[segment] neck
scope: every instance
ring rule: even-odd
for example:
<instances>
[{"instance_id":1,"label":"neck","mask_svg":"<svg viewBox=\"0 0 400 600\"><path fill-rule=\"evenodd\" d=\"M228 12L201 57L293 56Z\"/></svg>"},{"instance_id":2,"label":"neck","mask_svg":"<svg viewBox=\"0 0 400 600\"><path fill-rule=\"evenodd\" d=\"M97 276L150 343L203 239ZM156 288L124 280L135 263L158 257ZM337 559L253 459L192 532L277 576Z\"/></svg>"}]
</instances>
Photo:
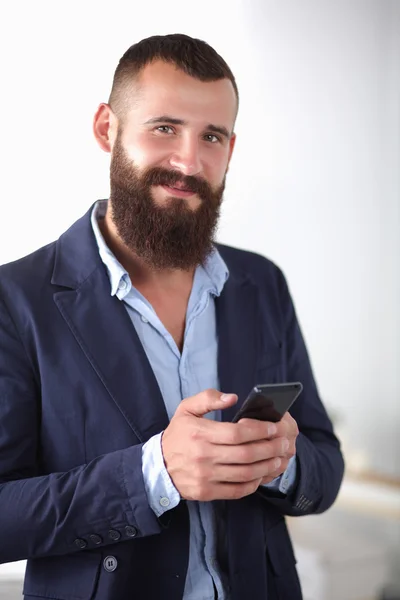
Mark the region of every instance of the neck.
<instances>
[{"instance_id":1,"label":"neck","mask_svg":"<svg viewBox=\"0 0 400 600\"><path fill-rule=\"evenodd\" d=\"M99 226L102 234L108 246L121 264L127 271L134 286L139 288L151 288L167 292L171 289L186 287L192 285L195 271L195 266L189 270L172 269L154 270L148 265L138 256L126 246L120 237L112 220L109 205L104 219L99 221Z\"/></svg>"}]
</instances>

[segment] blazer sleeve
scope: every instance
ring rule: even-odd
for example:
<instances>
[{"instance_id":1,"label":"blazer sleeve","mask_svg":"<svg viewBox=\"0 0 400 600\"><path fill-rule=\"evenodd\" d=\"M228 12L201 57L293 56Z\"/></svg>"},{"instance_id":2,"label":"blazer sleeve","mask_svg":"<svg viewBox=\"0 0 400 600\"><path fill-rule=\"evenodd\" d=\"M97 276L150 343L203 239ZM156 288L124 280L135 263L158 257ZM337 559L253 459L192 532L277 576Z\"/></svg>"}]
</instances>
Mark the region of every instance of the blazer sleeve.
<instances>
[{"instance_id":1,"label":"blazer sleeve","mask_svg":"<svg viewBox=\"0 0 400 600\"><path fill-rule=\"evenodd\" d=\"M34 371L12 319L4 303L0 297L0 563L35 557L59 555L82 551L86 548L103 546L116 543L115 535L110 537L110 531L122 532L120 542L135 537L142 537L160 533L163 526L148 504L142 471L142 443L97 458L70 471L41 475L38 465L40 453L40 399L39 382L35 380Z\"/></svg>"},{"instance_id":2,"label":"blazer sleeve","mask_svg":"<svg viewBox=\"0 0 400 600\"><path fill-rule=\"evenodd\" d=\"M339 441L334 433L332 424L319 396L308 354L297 318L295 308L284 276L278 268L278 296L281 309L284 332L285 375L287 381L300 381L303 385L303 392L290 411L299 428L299 434L296 445L297 476L295 485L289 495L270 492L265 488L259 488L258 492L269 502L275 505L284 515L297 516L323 512L333 504L339 491L344 471L344 463Z\"/></svg>"}]
</instances>

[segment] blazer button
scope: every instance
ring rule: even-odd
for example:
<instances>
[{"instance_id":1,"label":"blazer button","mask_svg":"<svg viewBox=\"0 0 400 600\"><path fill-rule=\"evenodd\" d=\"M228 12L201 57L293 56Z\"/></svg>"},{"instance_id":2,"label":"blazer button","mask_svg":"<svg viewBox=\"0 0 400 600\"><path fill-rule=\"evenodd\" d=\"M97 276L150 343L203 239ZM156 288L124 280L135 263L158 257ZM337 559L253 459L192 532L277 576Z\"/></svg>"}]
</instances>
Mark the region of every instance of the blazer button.
<instances>
[{"instance_id":1,"label":"blazer button","mask_svg":"<svg viewBox=\"0 0 400 600\"><path fill-rule=\"evenodd\" d=\"M85 549L87 546L87 541L81 538L76 538L74 542L76 546L80 549Z\"/></svg>"},{"instance_id":2,"label":"blazer button","mask_svg":"<svg viewBox=\"0 0 400 600\"><path fill-rule=\"evenodd\" d=\"M103 565L104 569L108 572L112 572L116 570L118 563L117 559L113 556L108 556L103 560Z\"/></svg>"},{"instance_id":3,"label":"blazer button","mask_svg":"<svg viewBox=\"0 0 400 600\"><path fill-rule=\"evenodd\" d=\"M121 533L119 531L112 529L110 531L109 529L108 536L109 538L114 541L118 541L121 537Z\"/></svg>"},{"instance_id":4,"label":"blazer button","mask_svg":"<svg viewBox=\"0 0 400 600\"><path fill-rule=\"evenodd\" d=\"M97 534L91 534L89 537L92 542L96 545L97 545L101 544L103 540L101 536Z\"/></svg>"},{"instance_id":5,"label":"blazer button","mask_svg":"<svg viewBox=\"0 0 400 600\"><path fill-rule=\"evenodd\" d=\"M125 535L126 533L127 537L132 537L130 538L136 537L137 533L137 529L135 527L131 526L126 526L125 529Z\"/></svg>"}]
</instances>

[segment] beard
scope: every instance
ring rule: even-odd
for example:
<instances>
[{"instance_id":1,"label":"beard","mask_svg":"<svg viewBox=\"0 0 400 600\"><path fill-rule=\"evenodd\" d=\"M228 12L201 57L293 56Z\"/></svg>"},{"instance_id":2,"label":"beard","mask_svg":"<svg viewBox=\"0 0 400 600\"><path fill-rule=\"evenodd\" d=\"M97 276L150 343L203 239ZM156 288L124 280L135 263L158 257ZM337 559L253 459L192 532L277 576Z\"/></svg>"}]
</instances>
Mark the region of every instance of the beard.
<instances>
[{"instance_id":1,"label":"beard","mask_svg":"<svg viewBox=\"0 0 400 600\"><path fill-rule=\"evenodd\" d=\"M187 270L203 265L213 248L213 243L220 213L220 207L225 186L225 176L221 185L215 191L205 179L195 176L184 176L180 172L157 167L150 167L142 171L131 162L122 145L119 133L112 152L110 168L110 192L111 218L123 243L152 270L176 269ZM178 183L185 189L197 194L201 202L197 209L192 209L188 206L185 199L171 196L163 206L159 206L152 197L151 186L160 185L174 186Z\"/></svg>"}]
</instances>

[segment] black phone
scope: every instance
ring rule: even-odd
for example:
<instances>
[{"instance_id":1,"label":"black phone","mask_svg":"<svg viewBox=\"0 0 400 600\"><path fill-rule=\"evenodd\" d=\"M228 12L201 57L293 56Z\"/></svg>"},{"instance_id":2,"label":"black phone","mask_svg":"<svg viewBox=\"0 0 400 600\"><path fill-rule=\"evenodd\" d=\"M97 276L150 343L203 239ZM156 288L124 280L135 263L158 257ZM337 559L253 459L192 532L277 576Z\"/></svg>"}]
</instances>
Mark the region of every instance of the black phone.
<instances>
[{"instance_id":1,"label":"black phone","mask_svg":"<svg viewBox=\"0 0 400 600\"><path fill-rule=\"evenodd\" d=\"M233 418L232 422L237 422L243 418L251 418L265 421L278 422L292 405L302 391L303 387L300 382L291 382L293 383L262 384L255 386Z\"/></svg>"}]
</instances>

